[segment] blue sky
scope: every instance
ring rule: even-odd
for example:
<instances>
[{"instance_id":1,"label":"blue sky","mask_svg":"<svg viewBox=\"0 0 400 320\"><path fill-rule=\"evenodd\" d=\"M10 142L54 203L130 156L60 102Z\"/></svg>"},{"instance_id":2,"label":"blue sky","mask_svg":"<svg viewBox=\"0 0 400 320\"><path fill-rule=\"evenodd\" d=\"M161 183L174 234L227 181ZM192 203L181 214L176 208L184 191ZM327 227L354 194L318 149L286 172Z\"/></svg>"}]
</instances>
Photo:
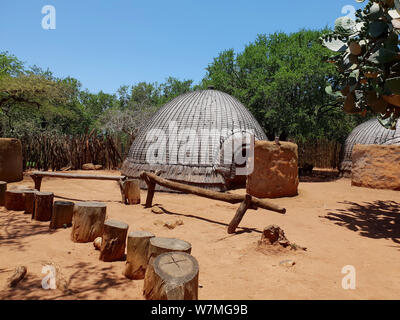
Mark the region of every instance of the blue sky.
<instances>
[{"instance_id":1,"label":"blue sky","mask_svg":"<svg viewBox=\"0 0 400 320\"><path fill-rule=\"evenodd\" d=\"M221 51L232 48L239 52L260 33L272 33L276 31L294 32L302 28L315 29L333 25L335 19L342 15L342 8L347 5L353 5L356 9L361 6L353 0L245 0L171 0L167 1L149 0L144 1L128 0L0 0L0 51L8 51L24 61L29 66L35 64L45 69L49 68L58 77L72 76L80 80L84 88L88 88L92 92L103 91L111 93L122 85L131 85L141 81L154 82L163 82L169 75L182 79L193 79L196 83L203 78L207 66ZM41 20L44 16L41 11L44 5L53 5L56 10L56 30L42 30Z\"/></svg>"}]
</instances>

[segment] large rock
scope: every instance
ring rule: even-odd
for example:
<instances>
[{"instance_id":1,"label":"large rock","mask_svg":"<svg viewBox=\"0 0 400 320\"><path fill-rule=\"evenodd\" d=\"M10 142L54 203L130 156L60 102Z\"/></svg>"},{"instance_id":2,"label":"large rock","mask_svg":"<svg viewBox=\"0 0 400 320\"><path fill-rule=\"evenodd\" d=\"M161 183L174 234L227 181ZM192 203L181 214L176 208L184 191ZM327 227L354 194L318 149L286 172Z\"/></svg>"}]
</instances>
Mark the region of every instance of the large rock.
<instances>
[{"instance_id":1,"label":"large rock","mask_svg":"<svg viewBox=\"0 0 400 320\"><path fill-rule=\"evenodd\" d=\"M22 150L22 146L20 140L11 138L0 138L0 181L11 182L21 181L23 178L23 169Z\"/></svg>"},{"instance_id":2,"label":"large rock","mask_svg":"<svg viewBox=\"0 0 400 320\"><path fill-rule=\"evenodd\" d=\"M400 145L357 145L353 148L352 155L352 185L356 186L380 189L400 190Z\"/></svg>"},{"instance_id":3,"label":"large rock","mask_svg":"<svg viewBox=\"0 0 400 320\"><path fill-rule=\"evenodd\" d=\"M298 194L298 186L299 182L298 175L298 148L296 144L288 142L280 142L280 146L274 142L264 141L256 141L254 153L254 172L248 176L247 183L247 193L256 197L263 198L273 198L290 196L294 196Z\"/></svg>"}]
</instances>

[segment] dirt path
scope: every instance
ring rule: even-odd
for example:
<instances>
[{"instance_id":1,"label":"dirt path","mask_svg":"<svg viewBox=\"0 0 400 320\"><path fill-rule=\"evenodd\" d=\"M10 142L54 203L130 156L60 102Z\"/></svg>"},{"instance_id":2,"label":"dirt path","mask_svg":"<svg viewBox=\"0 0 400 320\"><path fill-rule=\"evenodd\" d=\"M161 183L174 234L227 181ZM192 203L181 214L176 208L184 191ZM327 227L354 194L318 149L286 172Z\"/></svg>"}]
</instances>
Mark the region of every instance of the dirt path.
<instances>
[{"instance_id":1,"label":"dirt path","mask_svg":"<svg viewBox=\"0 0 400 320\"><path fill-rule=\"evenodd\" d=\"M400 193L394 191L376 190L352 187L348 178L330 182L309 182L300 184L298 197L277 199L273 202L287 208L287 215L281 215L261 209L247 212L237 235L226 234L227 225L235 213L237 206L188 195L157 193L153 201L163 208L165 214L156 214L141 206L125 206L120 203L119 188L115 182L81 180L43 179L42 191L52 191L59 197L77 200L97 200L106 202L108 218L124 221L130 225L130 230L148 230L159 236L180 238L191 242L193 247L192 253L200 263L200 299L398 299L400 290ZM106 263L98 260L99 252L95 251L92 244L76 244L70 241L70 228L49 232L48 223L32 222L30 217L18 212L7 212L1 207L0 212L0 299L142 299L143 281L130 281L123 276L124 262ZM271 224L276 224L283 228L289 240L307 248L307 251L260 252L256 250L263 228ZM59 267L62 275L69 283L70 294L65 294L59 290L45 290L41 288L42 266L48 263L54 263ZM28 276L14 289L5 288L6 280L12 273L12 269L21 264L28 266ZM349 264L356 268L356 290L343 290L341 268ZM173 229L165 228L162 223L182 220L183 224ZM291 259L297 263L291 268L280 266L279 261ZM28 177L24 181L13 185L33 186L32 181ZM115 174L116 172L97 172L101 174ZM147 193L142 190L142 200Z\"/></svg>"}]
</instances>

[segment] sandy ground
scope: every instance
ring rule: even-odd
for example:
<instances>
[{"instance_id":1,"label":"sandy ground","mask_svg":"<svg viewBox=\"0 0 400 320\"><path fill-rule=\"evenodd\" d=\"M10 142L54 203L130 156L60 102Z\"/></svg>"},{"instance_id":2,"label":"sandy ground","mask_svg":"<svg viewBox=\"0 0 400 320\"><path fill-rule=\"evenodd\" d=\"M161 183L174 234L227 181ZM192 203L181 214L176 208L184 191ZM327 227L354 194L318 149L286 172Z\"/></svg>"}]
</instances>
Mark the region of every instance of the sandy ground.
<instances>
[{"instance_id":1,"label":"sandy ground","mask_svg":"<svg viewBox=\"0 0 400 320\"><path fill-rule=\"evenodd\" d=\"M351 187L349 179L343 179L327 182L302 182L299 187L299 196L272 200L287 209L287 215L282 215L261 209L247 212L236 235L227 235L227 225L235 213L237 206L188 195L157 193L153 201L164 209L165 214L156 214L140 205L126 206L121 203L119 188L115 182L83 180L43 179L42 191L53 191L56 196L76 200L93 200L107 202L107 217L122 221L130 225L129 231L148 230L159 236L180 238L190 242L193 247L192 254L198 259L200 267L199 299L398 299L400 290L400 196L400 192ZM142 299L143 280L133 281L127 279L122 275L125 262L106 263L99 260L99 252L94 250L92 243L76 244L70 240L71 228L49 232L48 223L32 222L30 216L0 208L0 299ZM283 228L289 240L309 249L305 252L284 250L277 252L256 250L263 228L271 224L276 224ZM45 290L41 288L42 267L50 262L56 264L69 285L70 292L66 294L59 290ZM25 265L28 269L28 275L15 289L6 288L6 281L17 265ZM342 267L352 265L356 270L356 290L346 290L342 289ZM170 230L158 222L174 222L181 219L184 224ZM286 259L292 259L297 263L292 267L284 267L278 263ZM34 186L32 180L27 177L23 181L12 185ZM142 190L142 202L145 198L146 192ZM116 172L101 172L101 174L116 174ZM244 193L244 189L233 192Z\"/></svg>"}]
</instances>

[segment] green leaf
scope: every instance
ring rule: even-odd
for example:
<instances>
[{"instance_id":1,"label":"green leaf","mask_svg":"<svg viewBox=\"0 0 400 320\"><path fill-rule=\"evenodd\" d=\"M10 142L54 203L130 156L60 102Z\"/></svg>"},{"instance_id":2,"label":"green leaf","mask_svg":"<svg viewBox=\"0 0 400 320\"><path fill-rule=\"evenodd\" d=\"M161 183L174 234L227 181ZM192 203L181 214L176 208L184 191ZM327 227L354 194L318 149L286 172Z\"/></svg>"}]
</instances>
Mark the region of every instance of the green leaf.
<instances>
[{"instance_id":1,"label":"green leaf","mask_svg":"<svg viewBox=\"0 0 400 320\"><path fill-rule=\"evenodd\" d=\"M338 52L344 52L346 51L348 47L346 43L338 39L337 40L333 39L331 40L323 40L322 44L327 48L333 51Z\"/></svg>"},{"instance_id":2,"label":"green leaf","mask_svg":"<svg viewBox=\"0 0 400 320\"><path fill-rule=\"evenodd\" d=\"M386 32L388 27L386 23L381 21L375 21L371 23L370 23L368 27L368 31L369 35L373 38L377 38L381 36L384 32Z\"/></svg>"},{"instance_id":3,"label":"green leaf","mask_svg":"<svg viewBox=\"0 0 400 320\"><path fill-rule=\"evenodd\" d=\"M388 49L384 48L380 48L368 58L368 61L374 64L383 64L391 62L396 60L400 58L399 57L398 53Z\"/></svg>"},{"instance_id":4,"label":"green leaf","mask_svg":"<svg viewBox=\"0 0 400 320\"><path fill-rule=\"evenodd\" d=\"M339 91L334 92L332 86L327 86L325 89L325 91L327 94L336 98L340 98L343 97L342 93Z\"/></svg>"},{"instance_id":5,"label":"green leaf","mask_svg":"<svg viewBox=\"0 0 400 320\"><path fill-rule=\"evenodd\" d=\"M386 80L385 85L385 89L389 90L392 94L400 94L400 77L395 77L397 78L391 78Z\"/></svg>"},{"instance_id":6,"label":"green leaf","mask_svg":"<svg viewBox=\"0 0 400 320\"><path fill-rule=\"evenodd\" d=\"M377 20L382 16L384 12L381 7L378 3L374 3L371 7L370 9L370 13L367 15L370 20Z\"/></svg>"},{"instance_id":7,"label":"green leaf","mask_svg":"<svg viewBox=\"0 0 400 320\"><path fill-rule=\"evenodd\" d=\"M339 17L335 22L335 32L343 36L349 36L354 34L357 32L356 25L355 21L350 18L346 16L344 17Z\"/></svg>"}]
</instances>

